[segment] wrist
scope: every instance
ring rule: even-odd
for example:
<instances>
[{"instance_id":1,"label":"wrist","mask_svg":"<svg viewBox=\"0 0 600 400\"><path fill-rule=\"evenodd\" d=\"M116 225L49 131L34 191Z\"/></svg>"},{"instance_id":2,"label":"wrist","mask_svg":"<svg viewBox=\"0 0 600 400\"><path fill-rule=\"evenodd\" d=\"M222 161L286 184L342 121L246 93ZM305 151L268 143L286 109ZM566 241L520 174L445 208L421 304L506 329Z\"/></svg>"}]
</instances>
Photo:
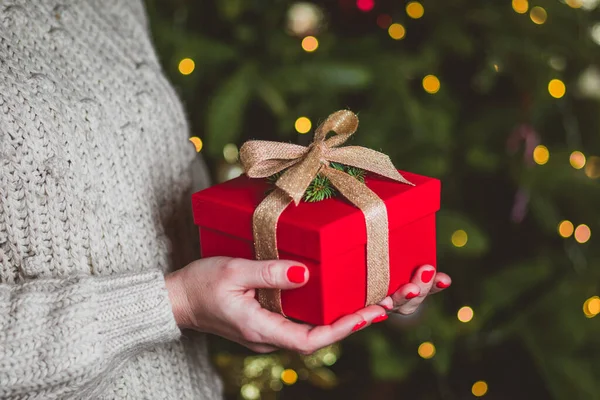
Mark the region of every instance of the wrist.
<instances>
[{"instance_id":1,"label":"wrist","mask_svg":"<svg viewBox=\"0 0 600 400\"><path fill-rule=\"evenodd\" d=\"M165 277L165 281L168 294L175 320L179 328L183 329L192 327L191 320L191 310L186 291L179 274L177 272L169 274Z\"/></svg>"}]
</instances>

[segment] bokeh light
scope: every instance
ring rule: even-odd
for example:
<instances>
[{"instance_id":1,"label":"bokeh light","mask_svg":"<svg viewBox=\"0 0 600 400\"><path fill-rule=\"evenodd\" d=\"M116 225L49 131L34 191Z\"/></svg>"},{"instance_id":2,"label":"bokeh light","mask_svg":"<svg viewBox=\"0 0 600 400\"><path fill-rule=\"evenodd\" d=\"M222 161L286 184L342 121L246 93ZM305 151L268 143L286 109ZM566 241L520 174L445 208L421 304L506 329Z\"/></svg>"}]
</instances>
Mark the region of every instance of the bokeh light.
<instances>
[{"instance_id":1,"label":"bokeh light","mask_svg":"<svg viewBox=\"0 0 600 400\"><path fill-rule=\"evenodd\" d=\"M565 3L572 8L578 9L576 8L581 8L582 6L583 5L581 0L566 0Z\"/></svg>"},{"instance_id":2,"label":"bokeh light","mask_svg":"<svg viewBox=\"0 0 600 400\"><path fill-rule=\"evenodd\" d=\"M574 234L575 239L577 242L582 244L588 242L591 236L591 230L587 225L583 224L581 224L575 229Z\"/></svg>"},{"instance_id":3,"label":"bokeh light","mask_svg":"<svg viewBox=\"0 0 600 400\"><path fill-rule=\"evenodd\" d=\"M477 397L481 397L485 395L486 394L488 390L488 386L486 382L484 381L478 381L473 384L472 389L472 394Z\"/></svg>"},{"instance_id":4,"label":"bokeh light","mask_svg":"<svg viewBox=\"0 0 600 400\"><path fill-rule=\"evenodd\" d=\"M523 14L527 12L529 8L529 4L527 0L512 0L512 7L514 11L520 14Z\"/></svg>"},{"instance_id":5,"label":"bokeh light","mask_svg":"<svg viewBox=\"0 0 600 400\"><path fill-rule=\"evenodd\" d=\"M190 58L183 58L179 63L178 68L179 72L183 75L188 75L192 73L194 71L195 67L195 62Z\"/></svg>"},{"instance_id":6,"label":"bokeh light","mask_svg":"<svg viewBox=\"0 0 600 400\"><path fill-rule=\"evenodd\" d=\"M226 161L230 163L233 163L237 161L239 153L237 146L235 144L229 143L231 144L226 144L223 149L223 154Z\"/></svg>"},{"instance_id":7,"label":"bokeh light","mask_svg":"<svg viewBox=\"0 0 600 400\"><path fill-rule=\"evenodd\" d=\"M539 146L536 146L533 152L533 158L534 162L540 165L545 165L548 161L550 156L549 151L546 146L542 145L537 145Z\"/></svg>"},{"instance_id":8,"label":"bokeh light","mask_svg":"<svg viewBox=\"0 0 600 400\"><path fill-rule=\"evenodd\" d=\"M594 296L589 298L584 302L583 307L583 311L586 317L588 318L592 318L599 314L600 312L600 297L596 296Z\"/></svg>"},{"instance_id":9,"label":"bokeh light","mask_svg":"<svg viewBox=\"0 0 600 400\"><path fill-rule=\"evenodd\" d=\"M357 0L356 3L358 9L364 12L367 12L372 10L374 6L374 0Z\"/></svg>"},{"instance_id":10,"label":"bokeh light","mask_svg":"<svg viewBox=\"0 0 600 400\"><path fill-rule=\"evenodd\" d=\"M249 400L255 400L260 398L260 391L258 387L253 384L246 384L241 387L241 388L240 392L243 398Z\"/></svg>"},{"instance_id":11,"label":"bokeh light","mask_svg":"<svg viewBox=\"0 0 600 400\"><path fill-rule=\"evenodd\" d=\"M474 315L474 312L472 308L468 306L464 306L459 309L457 313L457 317L459 321L465 323L469 322L473 319Z\"/></svg>"},{"instance_id":12,"label":"bokeh light","mask_svg":"<svg viewBox=\"0 0 600 400\"><path fill-rule=\"evenodd\" d=\"M573 223L567 220L563 220L565 221L560 222L558 226L558 231L560 236L564 238L568 238L572 235L574 231L574 227Z\"/></svg>"},{"instance_id":13,"label":"bokeh light","mask_svg":"<svg viewBox=\"0 0 600 400\"><path fill-rule=\"evenodd\" d=\"M587 161L585 167L585 172L586 176L592 179L595 179L600 178L600 157L595 156L591 156Z\"/></svg>"},{"instance_id":14,"label":"bokeh light","mask_svg":"<svg viewBox=\"0 0 600 400\"><path fill-rule=\"evenodd\" d=\"M313 52L318 48L319 44L317 39L313 36L307 36L302 40L301 45L303 50L307 52Z\"/></svg>"},{"instance_id":15,"label":"bokeh light","mask_svg":"<svg viewBox=\"0 0 600 400\"><path fill-rule=\"evenodd\" d=\"M392 23L392 18L390 15L384 14L380 14L377 18L376 22L379 27L383 29L388 29Z\"/></svg>"},{"instance_id":16,"label":"bokeh light","mask_svg":"<svg viewBox=\"0 0 600 400\"><path fill-rule=\"evenodd\" d=\"M582 169L585 165L586 161L586 157L585 156L582 152L578 151L573 151L570 156L569 160L572 167L576 169Z\"/></svg>"},{"instance_id":17,"label":"bokeh light","mask_svg":"<svg viewBox=\"0 0 600 400\"><path fill-rule=\"evenodd\" d=\"M561 80L557 79L553 79L549 82L548 86L548 90L551 96L558 99L563 97L566 91L566 87L565 85Z\"/></svg>"},{"instance_id":18,"label":"bokeh light","mask_svg":"<svg viewBox=\"0 0 600 400\"><path fill-rule=\"evenodd\" d=\"M301 134L305 134L309 132L312 126L312 124L309 118L305 117L299 117L295 122L295 128L297 132Z\"/></svg>"},{"instance_id":19,"label":"bokeh light","mask_svg":"<svg viewBox=\"0 0 600 400\"><path fill-rule=\"evenodd\" d=\"M431 94L434 94L438 92L440 88L440 82L438 78L434 75L428 75L423 78L422 84L425 91Z\"/></svg>"},{"instance_id":20,"label":"bokeh light","mask_svg":"<svg viewBox=\"0 0 600 400\"><path fill-rule=\"evenodd\" d=\"M195 147L196 152L200 152L203 146L203 142L202 141L199 137L191 137L190 136L189 141L192 142Z\"/></svg>"},{"instance_id":21,"label":"bokeh light","mask_svg":"<svg viewBox=\"0 0 600 400\"><path fill-rule=\"evenodd\" d=\"M418 2L414 1L413 2L409 2L406 7L406 12L408 16L414 19L418 19L422 17L424 14L424 8L422 4Z\"/></svg>"},{"instance_id":22,"label":"bokeh light","mask_svg":"<svg viewBox=\"0 0 600 400\"><path fill-rule=\"evenodd\" d=\"M530 15L530 19L536 24L540 25L545 23L547 19L547 13L545 9L539 6L538 6L531 8Z\"/></svg>"},{"instance_id":23,"label":"bokeh light","mask_svg":"<svg viewBox=\"0 0 600 400\"><path fill-rule=\"evenodd\" d=\"M298 374L292 369L285 369L281 374L281 379L285 384L290 385L291 385L297 382L298 378Z\"/></svg>"},{"instance_id":24,"label":"bokeh light","mask_svg":"<svg viewBox=\"0 0 600 400\"><path fill-rule=\"evenodd\" d=\"M430 342L423 342L418 348L418 355L425 359L429 359L433 357L435 354L436 350L434 345Z\"/></svg>"},{"instance_id":25,"label":"bokeh light","mask_svg":"<svg viewBox=\"0 0 600 400\"><path fill-rule=\"evenodd\" d=\"M457 230L452 234L451 239L452 244L456 247L463 247L467 244L468 238L466 231L462 230Z\"/></svg>"},{"instance_id":26,"label":"bokeh light","mask_svg":"<svg viewBox=\"0 0 600 400\"><path fill-rule=\"evenodd\" d=\"M405 34L405 30L404 26L398 23L393 23L393 24L389 26L388 31L389 36L394 39L397 40L404 38Z\"/></svg>"}]
</instances>

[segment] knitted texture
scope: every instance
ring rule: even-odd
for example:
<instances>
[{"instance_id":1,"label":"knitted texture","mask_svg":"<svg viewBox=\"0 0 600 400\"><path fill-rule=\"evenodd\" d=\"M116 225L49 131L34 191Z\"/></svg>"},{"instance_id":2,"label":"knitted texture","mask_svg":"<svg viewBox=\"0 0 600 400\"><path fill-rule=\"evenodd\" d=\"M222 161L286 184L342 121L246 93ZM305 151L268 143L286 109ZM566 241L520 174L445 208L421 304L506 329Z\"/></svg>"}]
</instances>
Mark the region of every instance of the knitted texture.
<instances>
[{"instance_id":1,"label":"knitted texture","mask_svg":"<svg viewBox=\"0 0 600 400\"><path fill-rule=\"evenodd\" d=\"M0 399L220 399L222 386L209 363L204 335L186 332L183 338L174 320L165 286L164 274L197 258L197 233L191 215L190 194L208 183L203 164L188 140L188 127L181 103L162 73L148 33L148 25L141 0L0 0Z\"/></svg>"}]
</instances>

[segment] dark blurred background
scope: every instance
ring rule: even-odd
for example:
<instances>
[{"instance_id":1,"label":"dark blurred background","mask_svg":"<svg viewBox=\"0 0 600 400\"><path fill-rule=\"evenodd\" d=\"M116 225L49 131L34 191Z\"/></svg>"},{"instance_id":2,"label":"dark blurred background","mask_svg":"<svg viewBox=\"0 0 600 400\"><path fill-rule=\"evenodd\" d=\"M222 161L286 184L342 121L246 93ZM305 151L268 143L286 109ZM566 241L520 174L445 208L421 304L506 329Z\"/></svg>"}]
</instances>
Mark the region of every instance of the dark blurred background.
<instances>
[{"instance_id":1,"label":"dark blurred background","mask_svg":"<svg viewBox=\"0 0 600 400\"><path fill-rule=\"evenodd\" d=\"M221 340L213 341L214 356L231 399L474 399L600 399L600 316L600 247L594 233L600 230L600 9L599 0L422 0L350 0L307 2L252 0L146 0L155 42L165 70L186 103L195 143L218 182L240 175L237 150L245 140L258 138L308 144L313 129L332 112L345 107L359 114L360 127L352 142L389 154L398 168L442 179L442 209L438 215L438 267L453 276L453 288L433 297L413 316L392 318L306 358L286 352L260 356Z\"/></svg>"}]
</instances>

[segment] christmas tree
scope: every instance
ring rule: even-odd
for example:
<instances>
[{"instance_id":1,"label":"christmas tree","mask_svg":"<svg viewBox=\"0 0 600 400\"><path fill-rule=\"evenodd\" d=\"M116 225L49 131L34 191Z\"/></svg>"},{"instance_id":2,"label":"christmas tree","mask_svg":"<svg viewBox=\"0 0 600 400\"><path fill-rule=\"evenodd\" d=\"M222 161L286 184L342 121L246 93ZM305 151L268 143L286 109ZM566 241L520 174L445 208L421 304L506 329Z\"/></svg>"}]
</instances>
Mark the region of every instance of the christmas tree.
<instances>
[{"instance_id":1,"label":"christmas tree","mask_svg":"<svg viewBox=\"0 0 600 400\"><path fill-rule=\"evenodd\" d=\"M213 341L214 359L224 378L229 398L253 399L390 399L403 398L436 399L600 399L600 317L600 249L591 232L600 228L600 7L597 0L505 0L483 1L453 0L400 1L396 0L351 0L308 2L222 0L213 2L147 0L151 28L163 66L185 102L193 130L192 141L213 170L215 183L242 173L237 157L239 145L252 138L309 144L313 129L332 112L346 107L360 115L360 133L351 141L388 154L398 168L439 178L442 182L442 208L438 215L438 267L453 276L453 288L428 299L415 316L397 316L307 357L285 352L259 356L222 340Z\"/></svg>"}]
</instances>

